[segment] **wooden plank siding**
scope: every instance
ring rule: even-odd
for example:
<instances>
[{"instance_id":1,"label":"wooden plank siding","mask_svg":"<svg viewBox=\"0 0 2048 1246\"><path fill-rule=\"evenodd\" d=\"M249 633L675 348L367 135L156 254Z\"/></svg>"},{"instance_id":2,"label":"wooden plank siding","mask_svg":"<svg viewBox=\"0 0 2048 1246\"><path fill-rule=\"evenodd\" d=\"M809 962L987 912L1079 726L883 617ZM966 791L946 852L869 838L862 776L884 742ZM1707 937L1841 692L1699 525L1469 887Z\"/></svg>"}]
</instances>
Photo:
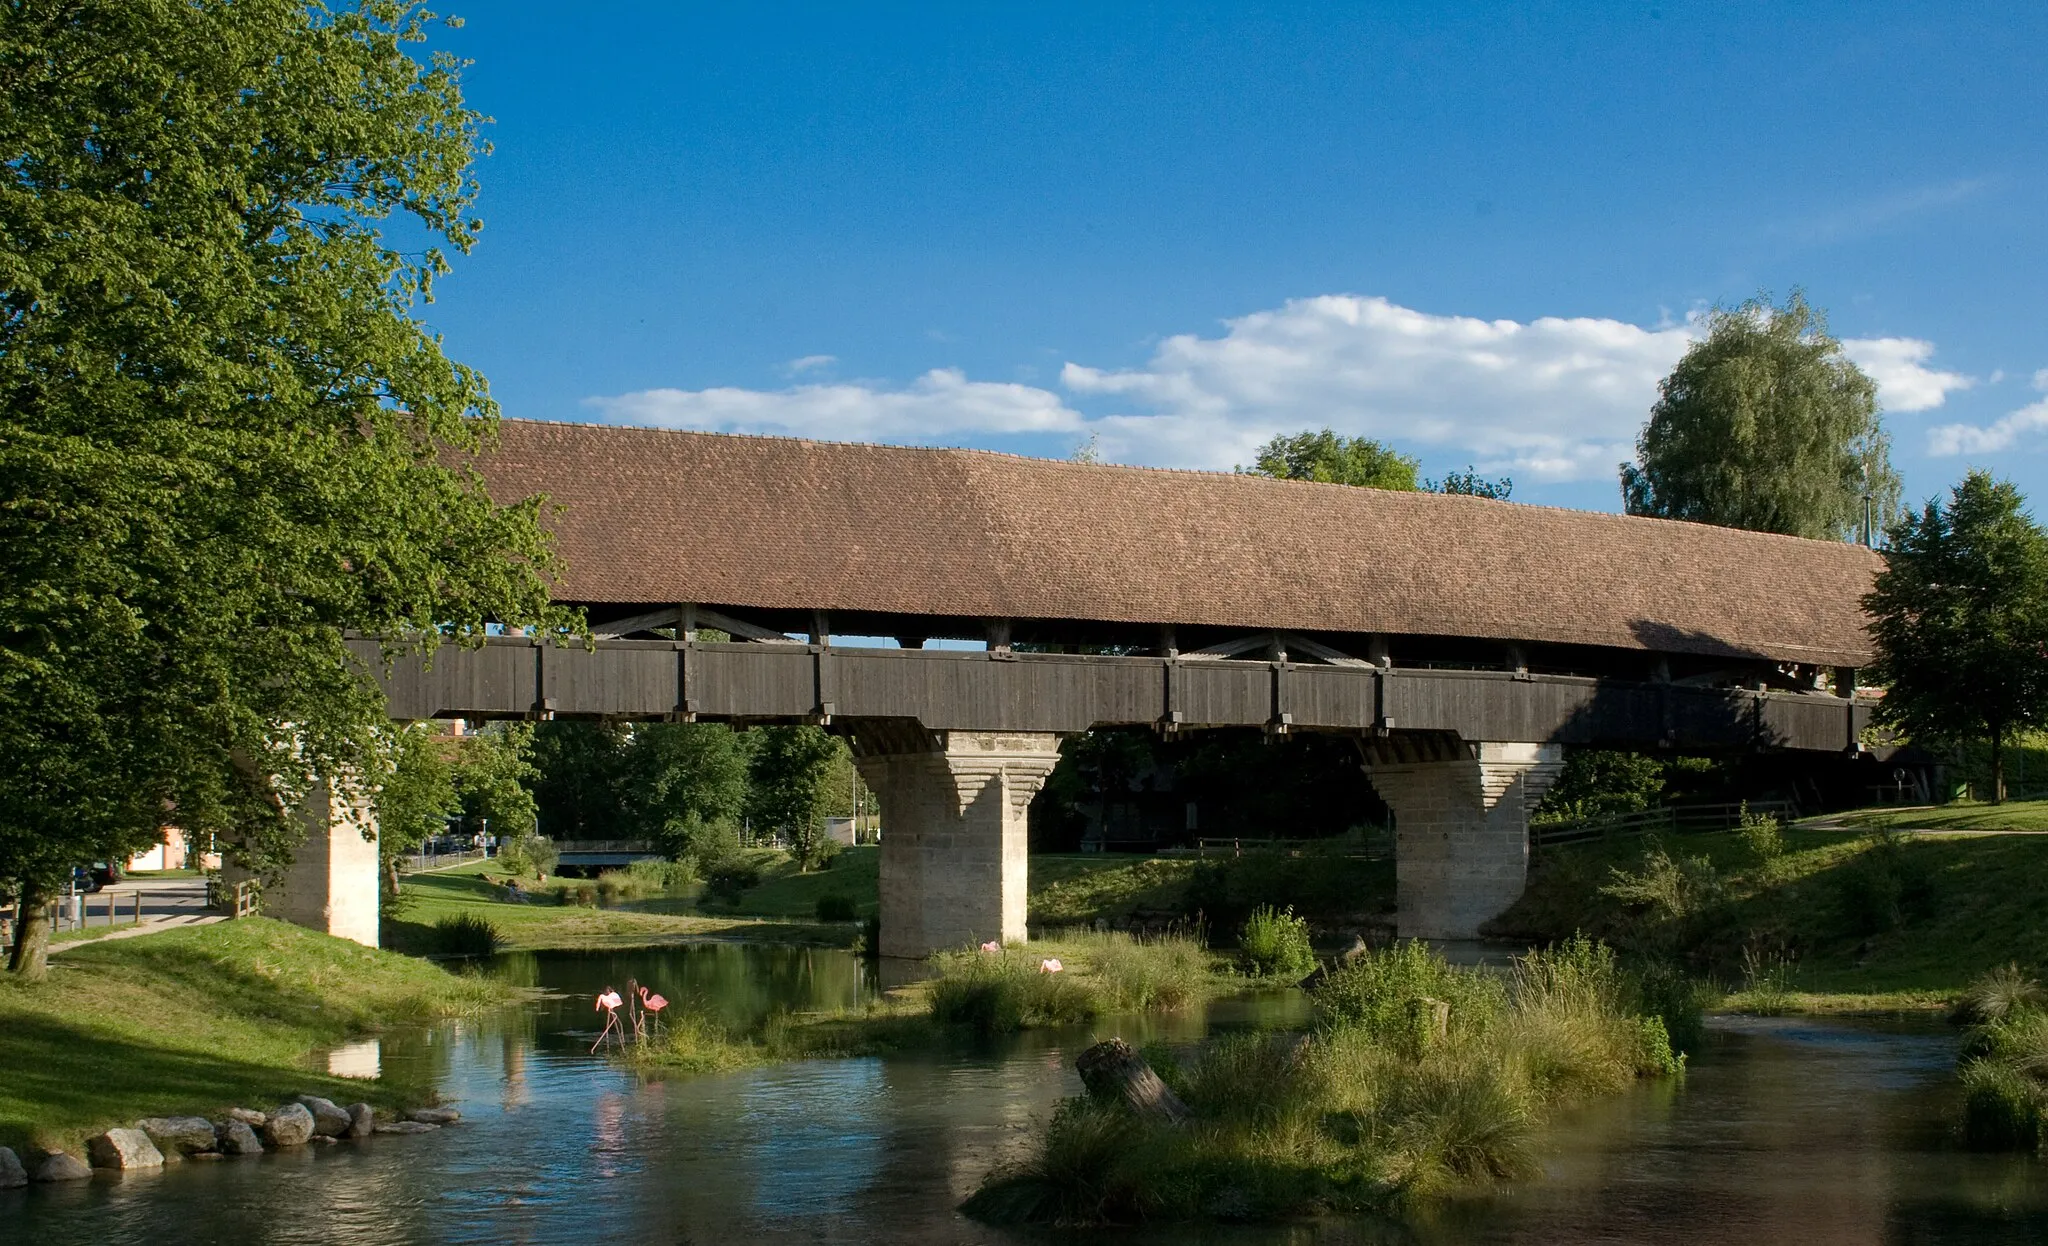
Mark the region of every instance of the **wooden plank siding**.
<instances>
[{"instance_id":1,"label":"wooden plank siding","mask_svg":"<svg viewBox=\"0 0 2048 1246\"><path fill-rule=\"evenodd\" d=\"M383 684L394 719L571 717L664 718L782 722L866 719L916 720L928 729L1074 733L1106 725L1174 724L1185 727L1252 727L1368 733L1382 730L1454 733L1465 740L1553 742L1621 747L1851 749L1868 721L1868 707L1842 697L1494 671L1301 665L1286 662L843 648L830 646L604 640L592 647L494 637L475 650L443 645L428 663L403 655L386 671L375 640L351 640L366 676Z\"/></svg>"}]
</instances>

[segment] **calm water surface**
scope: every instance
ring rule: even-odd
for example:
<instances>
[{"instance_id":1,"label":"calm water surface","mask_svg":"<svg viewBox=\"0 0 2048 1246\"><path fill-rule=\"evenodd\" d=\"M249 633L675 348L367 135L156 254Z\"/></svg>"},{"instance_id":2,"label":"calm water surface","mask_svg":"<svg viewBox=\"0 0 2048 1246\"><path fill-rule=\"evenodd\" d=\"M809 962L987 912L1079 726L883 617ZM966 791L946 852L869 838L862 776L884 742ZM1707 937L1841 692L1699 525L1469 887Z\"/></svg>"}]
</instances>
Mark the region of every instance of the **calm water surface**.
<instances>
[{"instance_id":1,"label":"calm water surface","mask_svg":"<svg viewBox=\"0 0 2048 1246\"><path fill-rule=\"evenodd\" d=\"M877 991L857 960L837 950L706 945L631 952L504 957L499 972L562 993L515 1017L391 1037L336 1058L439 1085L467 1114L463 1125L420 1137L396 1137L0 1194L0 1242L66 1243L741 1242L1025 1242L1113 1240L987 1229L953 1211L991 1166L1018 1152L1055 1100L1079 1090L1070 1059L1099 1034L1191 1039L1210 1029L1300 1022L1298 996L1220 1001L1203 1017L1117 1023L905 1058L809 1062L718 1077L643 1083L586 1054L594 1029L589 997L630 977L744 1023L776 1009L855 1006ZM1682 1084L1648 1087L1570 1118L1546 1135L1546 1178L1522 1188L1460 1202L1413 1226L1347 1222L1114 1236L1114 1241L1262 1243L1798 1243L2048 1243L2048 1167L2034 1160L1956 1152L1942 1131L1953 1039L1937 1026L1724 1020Z\"/></svg>"}]
</instances>

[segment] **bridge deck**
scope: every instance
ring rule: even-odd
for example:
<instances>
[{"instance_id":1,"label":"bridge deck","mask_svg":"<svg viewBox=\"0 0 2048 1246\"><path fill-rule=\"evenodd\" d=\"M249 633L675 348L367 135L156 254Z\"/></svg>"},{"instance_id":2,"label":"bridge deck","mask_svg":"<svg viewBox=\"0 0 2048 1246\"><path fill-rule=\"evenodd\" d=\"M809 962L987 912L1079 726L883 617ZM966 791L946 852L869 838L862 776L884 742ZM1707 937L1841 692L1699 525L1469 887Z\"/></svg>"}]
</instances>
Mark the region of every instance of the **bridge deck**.
<instances>
[{"instance_id":1,"label":"bridge deck","mask_svg":"<svg viewBox=\"0 0 2048 1246\"><path fill-rule=\"evenodd\" d=\"M525 718L544 716L775 722L907 718L932 730L1078 732L1099 726L1257 727L1354 733L1449 732L1467 740L1550 742L1643 748L1786 748L1839 752L1855 748L1870 711L1853 698L1497 671L1330 666L1258 661L635 640L598 641L594 648L519 638L493 638L476 650L442 646L427 665L415 655L400 656L386 672L375 640L350 642L387 692L393 718Z\"/></svg>"}]
</instances>

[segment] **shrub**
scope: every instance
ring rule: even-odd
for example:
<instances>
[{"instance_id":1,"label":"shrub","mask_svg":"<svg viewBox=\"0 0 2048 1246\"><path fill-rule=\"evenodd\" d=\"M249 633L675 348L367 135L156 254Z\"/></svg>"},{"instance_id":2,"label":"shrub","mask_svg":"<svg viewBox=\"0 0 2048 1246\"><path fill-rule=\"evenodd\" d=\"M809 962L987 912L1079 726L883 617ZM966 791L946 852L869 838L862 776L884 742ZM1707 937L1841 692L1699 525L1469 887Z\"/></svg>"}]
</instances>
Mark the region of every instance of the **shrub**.
<instances>
[{"instance_id":1,"label":"shrub","mask_svg":"<svg viewBox=\"0 0 2048 1246\"><path fill-rule=\"evenodd\" d=\"M1601 893L1636 909L1655 922L1681 919L1704 910L1722 898L1724 884L1709 858L1694 856L1673 857L1663 846L1652 841L1637 872L1611 867L1609 883L1601 888Z\"/></svg>"},{"instance_id":2,"label":"shrub","mask_svg":"<svg viewBox=\"0 0 2048 1246\"><path fill-rule=\"evenodd\" d=\"M2024 1010L2048 1010L2048 993L2035 978L2021 970L2016 962L1989 971L1973 981L1958 1000L1951 1013L1951 1019L1961 1024L1978 1025L2004 1021Z\"/></svg>"},{"instance_id":3,"label":"shrub","mask_svg":"<svg viewBox=\"0 0 2048 1246\"><path fill-rule=\"evenodd\" d=\"M706 891L708 896L727 905L736 905L743 899L745 892L760 884L761 872L757 865L742 858L733 858L713 868L706 877Z\"/></svg>"},{"instance_id":4,"label":"shrub","mask_svg":"<svg viewBox=\"0 0 2048 1246\"><path fill-rule=\"evenodd\" d=\"M449 955L486 956L495 954L503 945L504 937L499 928L485 917L471 914L441 917L436 923L434 929L434 945L440 953Z\"/></svg>"},{"instance_id":5,"label":"shrub","mask_svg":"<svg viewBox=\"0 0 2048 1246\"><path fill-rule=\"evenodd\" d=\"M1965 1144L1975 1150L2007 1151L2039 1149L2043 1140L2044 1099L2041 1086L2007 1064L1992 1060L1977 1060L1965 1066L1961 1078L1964 1090L1963 1135Z\"/></svg>"},{"instance_id":6,"label":"shrub","mask_svg":"<svg viewBox=\"0 0 2048 1246\"><path fill-rule=\"evenodd\" d=\"M1499 1016L1507 1001L1498 979L1455 969L1424 943L1413 940L1363 954L1331 975L1311 993L1327 1024L1358 1027L1375 1038L1414 1052L1426 1040L1425 1028L1434 1026L1427 1009L1437 1003L1448 1004L1447 1031L1452 1034L1481 1032Z\"/></svg>"},{"instance_id":7,"label":"shrub","mask_svg":"<svg viewBox=\"0 0 2048 1246\"><path fill-rule=\"evenodd\" d=\"M1692 979L1676 966L1667 962L1653 961L1639 967L1631 978L1634 996L1632 1011L1659 1019L1663 1027L1668 1045L1680 1054L1699 1051L1705 1039L1705 1010L1714 992L1710 986Z\"/></svg>"},{"instance_id":8,"label":"shrub","mask_svg":"<svg viewBox=\"0 0 2048 1246\"><path fill-rule=\"evenodd\" d=\"M1932 880L1921 856L1910 847L1906 836L1888 831L1869 837L1863 850L1840 873L1840 893L1845 917L1859 934L1882 934L1925 915L1932 903Z\"/></svg>"},{"instance_id":9,"label":"shrub","mask_svg":"<svg viewBox=\"0 0 2048 1246\"><path fill-rule=\"evenodd\" d=\"M859 916L855 902L851 897L838 893L829 893L818 897L815 904L815 914L818 921L825 922L845 922L854 920Z\"/></svg>"},{"instance_id":10,"label":"shrub","mask_svg":"<svg viewBox=\"0 0 2048 1246\"><path fill-rule=\"evenodd\" d=\"M881 954L881 925L879 913L869 915L862 923L861 930L854 943L853 950L856 955L868 960L878 959Z\"/></svg>"},{"instance_id":11,"label":"shrub","mask_svg":"<svg viewBox=\"0 0 2048 1246\"><path fill-rule=\"evenodd\" d=\"M1249 970L1257 975L1298 980L1314 970L1316 963L1310 941L1307 920L1294 915L1292 907L1277 910L1271 906L1259 906L1246 920L1239 934L1240 949Z\"/></svg>"},{"instance_id":12,"label":"shrub","mask_svg":"<svg viewBox=\"0 0 2048 1246\"><path fill-rule=\"evenodd\" d=\"M687 857L673 860L656 857L639 858L630 863L626 871L636 889L635 896L677 892L700 880L695 861Z\"/></svg>"},{"instance_id":13,"label":"shrub","mask_svg":"<svg viewBox=\"0 0 2048 1246\"><path fill-rule=\"evenodd\" d=\"M1075 959L1085 964L1088 985L1102 1011L1179 1010L1199 1002L1210 994L1214 980L1210 955L1197 938L1187 934L1141 937L1121 932L1106 932L1061 942L1059 949L1071 948Z\"/></svg>"},{"instance_id":14,"label":"shrub","mask_svg":"<svg viewBox=\"0 0 2048 1246\"><path fill-rule=\"evenodd\" d=\"M1768 866L1783 856L1785 849L1780 822L1774 815L1752 813L1744 801L1740 809L1738 835L1752 859L1761 866Z\"/></svg>"},{"instance_id":15,"label":"shrub","mask_svg":"<svg viewBox=\"0 0 2048 1246\"><path fill-rule=\"evenodd\" d=\"M940 1023L960 1026L984 1035L1014 1032L1023 1028L1080 1023L1096 1016L1096 1003L1088 990L1069 973L1040 973L1035 959L1011 954L962 953L940 953L932 959L936 974L929 984L930 1016Z\"/></svg>"}]
</instances>

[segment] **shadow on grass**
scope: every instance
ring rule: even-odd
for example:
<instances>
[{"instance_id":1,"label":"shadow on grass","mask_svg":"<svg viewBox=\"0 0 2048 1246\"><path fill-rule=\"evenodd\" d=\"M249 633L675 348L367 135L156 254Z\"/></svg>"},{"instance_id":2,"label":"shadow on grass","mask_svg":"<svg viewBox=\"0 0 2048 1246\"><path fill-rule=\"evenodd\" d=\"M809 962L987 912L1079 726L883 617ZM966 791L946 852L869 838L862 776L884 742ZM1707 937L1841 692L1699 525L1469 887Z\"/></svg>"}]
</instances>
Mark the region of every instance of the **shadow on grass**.
<instances>
[{"instance_id":1,"label":"shadow on grass","mask_svg":"<svg viewBox=\"0 0 2048 1246\"><path fill-rule=\"evenodd\" d=\"M432 1088L387 1077L372 1081L337 1078L289 1062L271 1063L148 1043L45 1017L15 1015L0 1027L0 1066L8 1071L0 1083L0 1143L25 1153L38 1144L75 1143L77 1137L145 1116L196 1111L215 1113L234 1105L266 1110L301 1093L319 1093L344 1103L363 1100L383 1104L424 1101Z\"/></svg>"}]
</instances>

